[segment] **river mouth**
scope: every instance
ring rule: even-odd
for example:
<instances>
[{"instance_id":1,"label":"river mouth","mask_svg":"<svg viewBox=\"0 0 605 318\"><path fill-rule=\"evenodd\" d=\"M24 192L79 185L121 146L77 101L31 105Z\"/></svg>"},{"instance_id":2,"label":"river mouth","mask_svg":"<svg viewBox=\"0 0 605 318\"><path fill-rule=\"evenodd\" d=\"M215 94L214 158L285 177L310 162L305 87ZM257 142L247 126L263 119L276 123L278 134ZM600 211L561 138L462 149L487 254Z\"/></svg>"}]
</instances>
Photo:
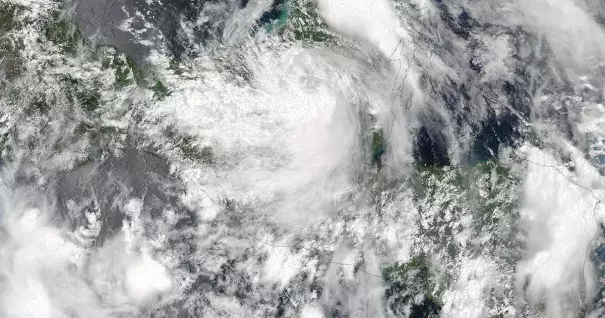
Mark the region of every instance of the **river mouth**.
<instances>
[{"instance_id":1,"label":"river mouth","mask_svg":"<svg viewBox=\"0 0 605 318\"><path fill-rule=\"evenodd\" d=\"M600 316L602 309L602 244L604 141L603 107L605 34L601 21L605 8L595 1L512 1L469 4L461 2L380 0L214 1L151 1L80 2L0 0L0 289L0 317L78 317L292 317L551 317Z\"/></svg>"}]
</instances>

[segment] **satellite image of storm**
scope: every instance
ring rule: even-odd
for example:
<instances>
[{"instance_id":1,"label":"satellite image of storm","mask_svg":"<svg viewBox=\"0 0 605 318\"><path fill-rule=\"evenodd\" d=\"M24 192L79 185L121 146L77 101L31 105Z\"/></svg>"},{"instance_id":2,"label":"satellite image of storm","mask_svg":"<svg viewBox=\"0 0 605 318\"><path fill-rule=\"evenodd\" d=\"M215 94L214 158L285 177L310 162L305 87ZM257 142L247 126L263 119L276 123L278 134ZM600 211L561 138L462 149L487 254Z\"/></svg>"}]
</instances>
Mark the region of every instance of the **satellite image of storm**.
<instances>
[{"instance_id":1,"label":"satellite image of storm","mask_svg":"<svg viewBox=\"0 0 605 318\"><path fill-rule=\"evenodd\" d=\"M189 317L412 318L605 317L605 0L0 0L0 318L70 318Z\"/></svg>"}]
</instances>

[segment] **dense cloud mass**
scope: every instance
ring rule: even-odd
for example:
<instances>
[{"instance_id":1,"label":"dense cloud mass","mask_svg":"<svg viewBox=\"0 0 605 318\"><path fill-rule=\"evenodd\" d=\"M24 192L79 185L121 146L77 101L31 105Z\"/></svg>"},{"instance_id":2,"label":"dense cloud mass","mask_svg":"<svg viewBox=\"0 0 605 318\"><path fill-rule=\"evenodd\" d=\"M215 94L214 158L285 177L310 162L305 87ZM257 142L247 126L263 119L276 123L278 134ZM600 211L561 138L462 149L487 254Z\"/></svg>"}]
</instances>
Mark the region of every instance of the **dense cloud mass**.
<instances>
[{"instance_id":1,"label":"dense cloud mass","mask_svg":"<svg viewBox=\"0 0 605 318\"><path fill-rule=\"evenodd\" d=\"M0 0L0 317L601 317L605 312L605 238L601 230L605 209L605 5L595 0L472 1L458 0L320 0L120 1Z\"/></svg>"}]
</instances>

